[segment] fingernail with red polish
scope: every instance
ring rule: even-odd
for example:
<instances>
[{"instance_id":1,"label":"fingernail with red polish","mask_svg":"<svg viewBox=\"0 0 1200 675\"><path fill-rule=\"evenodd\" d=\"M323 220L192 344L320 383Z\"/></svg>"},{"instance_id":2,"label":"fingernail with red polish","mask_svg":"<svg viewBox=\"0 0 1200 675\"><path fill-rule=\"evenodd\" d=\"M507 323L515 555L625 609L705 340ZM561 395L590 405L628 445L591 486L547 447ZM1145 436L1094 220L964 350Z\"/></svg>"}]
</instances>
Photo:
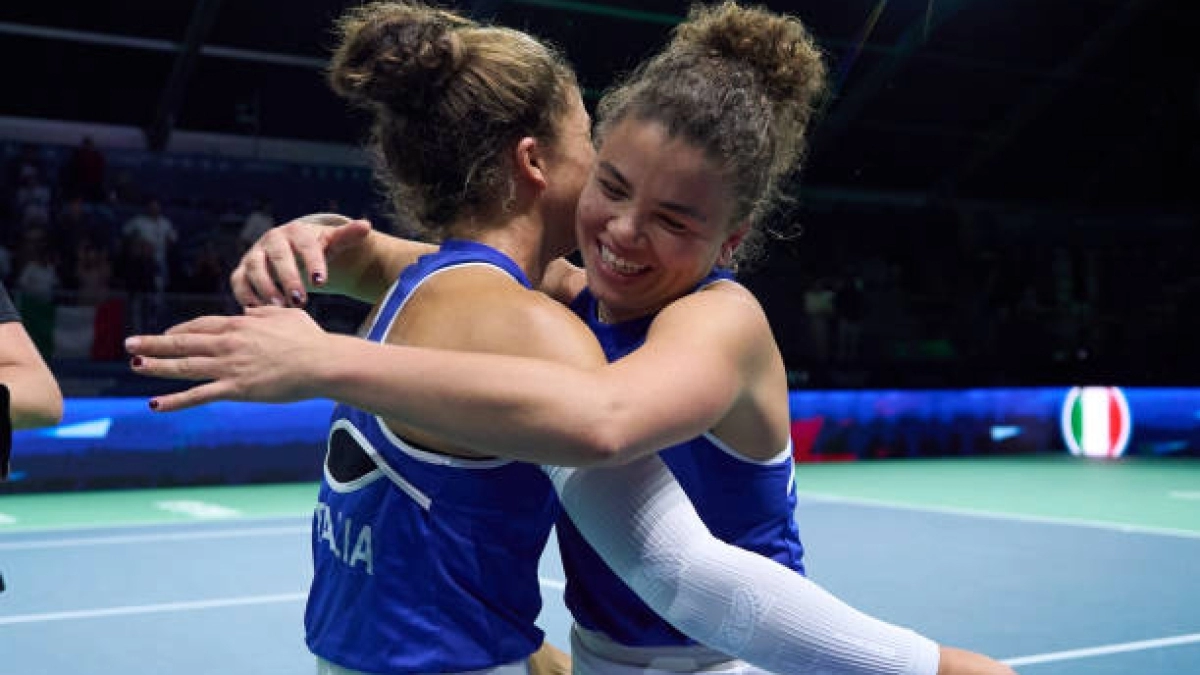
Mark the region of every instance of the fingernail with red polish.
<instances>
[{"instance_id":1,"label":"fingernail with red polish","mask_svg":"<svg viewBox=\"0 0 1200 675\"><path fill-rule=\"evenodd\" d=\"M293 305L298 307L304 305L304 299L301 293L296 290L292 290L290 295Z\"/></svg>"},{"instance_id":2,"label":"fingernail with red polish","mask_svg":"<svg viewBox=\"0 0 1200 675\"><path fill-rule=\"evenodd\" d=\"M157 410L160 406L160 402L156 399L151 399L148 403L150 410Z\"/></svg>"},{"instance_id":3,"label":"fingernail with red polish","mask_svg":"<svg viewBox=\"0 0 1200 675\"><path fill-rule=\"evenodd\" d=\"M142 356L134 356L131 360L131 366L135 368L140 368L144 362Z\"/></svg>"},{"instance_id":4,"label":"fingernail with red polish","mask_svg":"<svg viewBox=\"0 0 1200 675\"><path fill-rule=\"evenodd\" d=\"M322 285L325 281L325 277L323 273L319 272L313 272L312 275L312 280L315 285Z\"/></svg>"}]
</instances>

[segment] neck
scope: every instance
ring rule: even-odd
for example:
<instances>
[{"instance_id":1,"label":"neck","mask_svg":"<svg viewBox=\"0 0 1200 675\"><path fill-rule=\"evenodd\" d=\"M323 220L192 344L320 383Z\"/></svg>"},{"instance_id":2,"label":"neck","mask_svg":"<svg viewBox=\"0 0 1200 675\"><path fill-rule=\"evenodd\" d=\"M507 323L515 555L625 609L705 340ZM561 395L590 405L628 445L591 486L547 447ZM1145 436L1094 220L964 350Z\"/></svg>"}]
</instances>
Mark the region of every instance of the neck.
<instances>
[{"instance_id":1,"label":"neck","mask_svg":"<svg viewBox=\"0 0 1200 675\"><path fill-rule=\"evenodd\" d=\"M472 221L461 223L451 229L451 237L474 241L490 246L510 257L523 271L535 288L539 285L549 262L559 255L546 249L543 233L543 226L539 220L523 215L518 215L501 221L485 222Z\"/></svg>"}]
</instances>

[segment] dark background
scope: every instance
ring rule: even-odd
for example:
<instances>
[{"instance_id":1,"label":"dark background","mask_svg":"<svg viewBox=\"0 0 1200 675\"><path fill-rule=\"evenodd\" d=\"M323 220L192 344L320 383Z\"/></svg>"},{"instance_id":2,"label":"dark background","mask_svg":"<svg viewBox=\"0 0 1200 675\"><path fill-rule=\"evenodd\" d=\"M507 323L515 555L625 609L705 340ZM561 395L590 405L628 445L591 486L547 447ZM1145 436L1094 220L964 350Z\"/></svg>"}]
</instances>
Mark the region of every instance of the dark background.
<instances>
[{"instance_id":1,"label":"dark background","mask_svg":"<svg viewBox=\"0 0 1200 675\"><path fill-rule=\"evenodd\" d=\"M1147 0L842 0L762 3L798 15L810 28L829 57L833 95L812 130L810 154L793 192L799 200L767 224L794 235L776 244L764 264L744 277L768 308L797 387L938 386L1021 384L1191 384L1200 380L1200 361L1192 347L1200 288L1192 247L1199 222L1200 10L1187 1ZM356 144L365 128L324 86L319 69L332 44L330 25L348 2L259 0L9 3L0 6L1 115L145 128L152 147L173 129ZM529 31L559 45L576 65L590 105L615 76L658 48L672 25L686 14L687 2L493 0L450 4L468 13ZM827 286L838 300L829 318L805 312L805 293ZM179 59L181 44L201 48L193 61ZM864 290L856 302L845 301L857 278ZM837 340L859 335L841 352ZM276 204L280 216L292 215L288 204Z\"/></svg>"}]
</instances>

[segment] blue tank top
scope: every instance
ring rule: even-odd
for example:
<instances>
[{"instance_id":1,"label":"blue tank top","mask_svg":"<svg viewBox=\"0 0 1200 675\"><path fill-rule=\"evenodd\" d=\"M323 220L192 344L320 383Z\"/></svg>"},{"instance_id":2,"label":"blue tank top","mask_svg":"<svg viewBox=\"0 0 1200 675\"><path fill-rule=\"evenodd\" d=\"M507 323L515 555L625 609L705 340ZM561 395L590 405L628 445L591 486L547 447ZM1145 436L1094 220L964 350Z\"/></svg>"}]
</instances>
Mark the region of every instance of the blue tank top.
<instances>
[{"instance_id":1,"label":"blue tank top","mask_svg":"<svg viewBox=\"0 0 1200 675\"><path fill-rule=\"evenodd\" d=\"M311 652L342 667L377 673L438 673L484 669L524 659L541 645L544 633L534 625L541 607L537 567L559 507L548 479L537 466L498 459L464 459L422 450L397 437L376 416L339 403L333 411L322 483L311 529L314 574L305 615L306 640ZM502 269L527 288L530 284L518 266L497 250L474 242L450 241L408 268L388 291L364 339L382 343L405 302L424 280L441 271L465 265L486 265Z\"/></svg>"},{"instance_id":2,"label":"blue tank top","mask_svg":"<svg viewBox=\"0 0 1200 675\"><path fill-rule=\"evenodd\" d=\"M796 498L793 463L789 448L775 461L757 462L741 457L709 433L689 441L662 450L660 454L714 536L730 544L759 553L803 574L803 550L795 520ZM566 514L561 514L556 529L567 582L564 598L576 621L588 629L601 632L618 643L630 646L675 646L695 643L662 619L613 573L577 530ZM617 360L642 346L654 315L616 324L599 322L595 299L586 288L572 303L572 309L588 324L599 340L609 361ZM719 280L732 278L727 271L714 271L697 285L697 290Z\"/></svg>"}]
</instances>

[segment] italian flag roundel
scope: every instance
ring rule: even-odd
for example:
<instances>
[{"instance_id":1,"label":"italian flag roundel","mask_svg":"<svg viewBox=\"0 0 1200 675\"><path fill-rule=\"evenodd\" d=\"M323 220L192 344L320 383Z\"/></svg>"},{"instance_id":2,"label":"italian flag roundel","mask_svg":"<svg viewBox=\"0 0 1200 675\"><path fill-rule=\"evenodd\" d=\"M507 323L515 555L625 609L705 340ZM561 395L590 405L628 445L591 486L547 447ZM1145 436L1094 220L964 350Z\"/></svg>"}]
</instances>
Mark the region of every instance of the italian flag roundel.
<instances>
[{"instance_id":1,"label":"italian flag roundel","mask_svg":"<svg viewBox=\"0 0 1200 675\"><path fill-rule=\"evenodd\" d=\"M1131 430L1131 417L1127 401L1120 389L1115 387L1075 387L1069 391L1063 404L1061 425L1065 441L1072 454L1093 457L1115 458L1122 455L1127 445Z\"/></svg>"}]
</instances>

